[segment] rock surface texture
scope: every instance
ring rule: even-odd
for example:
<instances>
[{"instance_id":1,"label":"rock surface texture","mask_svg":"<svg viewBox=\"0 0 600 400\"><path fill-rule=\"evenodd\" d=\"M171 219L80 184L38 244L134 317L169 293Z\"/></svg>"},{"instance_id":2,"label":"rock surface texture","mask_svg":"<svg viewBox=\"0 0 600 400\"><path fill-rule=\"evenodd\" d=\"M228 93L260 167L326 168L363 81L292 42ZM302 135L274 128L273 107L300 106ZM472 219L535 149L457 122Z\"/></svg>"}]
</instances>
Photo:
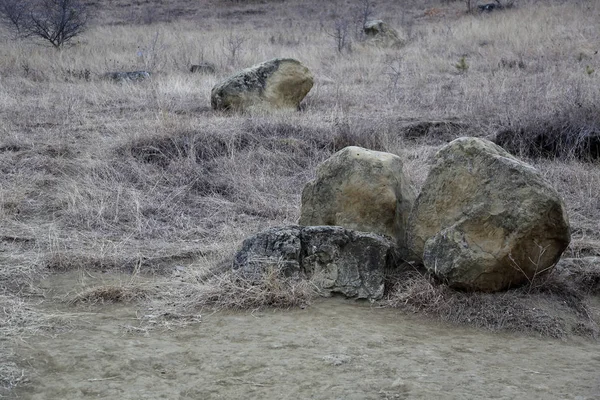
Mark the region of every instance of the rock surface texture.
<instances>
[{"instance_id":1,"label":"rock surface texture","mask_svg":"<svg viewBox=\"0 0 600 400\"><path fill-rule=\"evenodd\" d=\"M398 156L388 153L369 150L359 147L351 146L340 150L318 167L316 179L305 186L302 193L302 203L299 224L304 226L325 225L341 226L358 231L371 232L392 237L400 249L405 248L405 230L409 214L416 196L414 191L403 172L403 162Z\"/></svg>"},{"instance_id":2,"label":"rock surface texture","mask_svg":"<svg viewBox=\"0 0 600 400\"><path fill-rule=\"evenodd\" d=\"M190 70L191 73L210 74L214 74L216 71L216 67L214 64L206 62L202 62L202 63L191 65Z\"/></svg>"},{"instance_id":3,"label":"rock surface texture","mask_svg":"<svg viewBox=\"0 0 600 400\"><path fill-rule=\"evenodd\" d=\"M140 82L149 79L151 75L148 71L132 71L130 72L111 72L103 74L102 77L104 79L113 81L117 83L132 82Z\"/></svg>"},{"instance_id":4,"label":"rock surface texture","mask_svg":"<svg viewBox=\"0 0 600 400\"><path fill-rule=\"evenodd\" d=\"M498 291L530 281L552 268L570 241L570 230L564 205L558 194L536 169L517 159L498 146L486 140L475 138L459 138L447 145L436 154L436 161L425 182L411 214L408 229L408 245L418 258L422 256L426 268L437 277L460 289L487 291Z\"/></svg>"},{"instance_id":5,"label":"rock surface texture","mask_svg":"<svg viewBox=\"0 0 600 400\"><path fill-rule=\"evenodd\" d=\"M284 276L310 279L318 288L331 293L340 293L348 297L364 299L380 299L384 292L384 278L386 270L395 267L396 258L395 245L386 238L372 233L358 232L335 226L289 226L269 229L245 240L241 249L234 258L233 269L238 270L246 279L259 280L271 268L276 268Z\"/></svg>"},{"instance_id":6,"label":"rock surface texture","mask_svg":"<svg viewBox=\"0 0 600 400\"><path fill-rule=\"evenodd\" d=\"M401 36L398 31L392 28L384 22L380 20L373 20L365 23L363 30L367 38L368 43L383 47L400 47L406 44L405 40Z\"/></svg>"},{"instance_id":7,"label":"rock surface texture","mask_svg":"<svg viewBox=\"0 0 600 400\"><path fill-rule=\"evenodd\" d=\"M212 108L216 110L238 110L242 111L280 109L298 109L301 102L313 86L313 75L306 67L297 60L280 58L270 60L243 70L217 84L212 90L211 95Z\"/></svg>"}]
</instances>

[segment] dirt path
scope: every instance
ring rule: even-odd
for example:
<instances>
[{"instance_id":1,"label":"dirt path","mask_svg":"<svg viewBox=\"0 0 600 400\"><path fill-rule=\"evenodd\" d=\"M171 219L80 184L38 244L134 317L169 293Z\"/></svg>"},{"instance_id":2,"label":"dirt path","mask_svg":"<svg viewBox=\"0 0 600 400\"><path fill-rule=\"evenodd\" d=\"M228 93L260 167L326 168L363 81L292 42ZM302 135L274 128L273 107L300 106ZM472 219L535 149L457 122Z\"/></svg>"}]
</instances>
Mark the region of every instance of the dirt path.
<instances>
[{"instance_id":1,"label":"dirt path","mask_svg":"<svg viewBox=\"0 0 600 400\"><path fill-rule=\"evenodd\" d=\"M45 337L30 338L19 347L21 363L30 369L30 384L17 390L15 395L22 399L386 399L600 399L600 346L595 342L581 340L565 342L510 335L490 334L468 329L445 326L408 317L388 309L377 309L339 299L325 299L304 310L270 311L247 313L219 313L203 316L200 323L182 329L131 333L136 320L133 308L108 306L80 315L77 329L53 338Z\"/></svg>"}]
</instances>

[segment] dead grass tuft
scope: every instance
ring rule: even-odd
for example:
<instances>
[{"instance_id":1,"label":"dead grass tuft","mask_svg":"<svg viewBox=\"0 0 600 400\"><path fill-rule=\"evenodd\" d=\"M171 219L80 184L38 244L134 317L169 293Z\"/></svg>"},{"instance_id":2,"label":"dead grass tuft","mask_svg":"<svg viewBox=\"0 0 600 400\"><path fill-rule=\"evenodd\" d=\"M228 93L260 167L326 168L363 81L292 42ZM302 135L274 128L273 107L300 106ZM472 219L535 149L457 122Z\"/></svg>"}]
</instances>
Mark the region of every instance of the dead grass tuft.
<instances>
[{"instance_id":1,"label":"dead grass tuft","mask_svg":"<svg viewBox=\"0 0 600 400\"><path fill-rule=\"evenodd\" d=\"M397 279L396 284L390 290L384 303L391 307L431 316L441 321L472 326L492 331L530 332L543 336L557 338L566 338L570 333L587 332L586 336L595 337L598 333L598 325L592 318L581 289L563 280L556 274L551 274L542 282L536 282L534 287L524 287L501 293L475 293L459 292L451 289L446 285L437 283L430 277L418 271L410 271Z\"/></svg>"},{"instance_id":2,"label":"dead grass tuft","mask_svg":"<svg viewBox=\"0 0 600 400\"><path fill-rule=\"evenodd\" d=\"M145 300L151 295L152 290L133 284L127 284L123 285L104 285L85 289L67 302L72 305L86 303L84 304L123 303Z\"/></svg>"},{"instance_id":3,"label":"dead grass tuft","mask_svg":"<svg viewBox=\"0 0 600 400\"><path fill-rule=\"evenodd\" d=\"M318 293L316 287L309 281L304 279L284 277L277 268L269 268L259 279L250 279L243 277L241 273L236 271L230 271L211 277L200 289L194 300L195 304L200 307L207 307L218 310L224 309L239 310L254 310L268 307L277 308L306 307Z\"/></svg>"},{"instance_id":4,"label":"dead grass tuft","mask_svg":"<svg viewBox=\"0 0 600 400\"><path fill-rule=\"evenodd\" d=\"M2 392L6 392L7 395L11 389L19 385L27 382L27 378L25 376L25 371L17 366L13 361L9 361L8 355L4 354L0 350L0 355L2 355L3 362L0 365L0 398L4 397Z\"/></svg>"},{"instance_id":5,"label":"dead grass tuft","mask_svg":"<svg viewBox=\"0 0 600 400\"><path fill-rule=\"evenodd\" d=\"M566 105L551 115L545 116L530 115L523 121L513 122L514 126L501 130L496 137L495 142L510 152L525 157L542 157L554 159L579 159L585 161L591 161L600 159L600 115L596 105L576 103Z\"/></svg>"}]
</instances>

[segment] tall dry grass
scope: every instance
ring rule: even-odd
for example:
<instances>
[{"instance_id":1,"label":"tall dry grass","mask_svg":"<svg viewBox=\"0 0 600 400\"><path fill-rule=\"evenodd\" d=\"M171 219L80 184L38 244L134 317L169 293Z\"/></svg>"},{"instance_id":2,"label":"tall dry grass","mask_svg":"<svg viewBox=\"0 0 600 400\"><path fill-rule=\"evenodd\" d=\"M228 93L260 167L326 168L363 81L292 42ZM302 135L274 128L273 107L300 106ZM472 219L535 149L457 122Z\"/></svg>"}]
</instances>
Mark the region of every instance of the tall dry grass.
<instances>
[{"instance_id":1,"label":"tall dry grass","mask_svg":"<svg viewBox=\"0 0 600 400\"><path fill-rule=\"evenodd\" d=\"M95 2L96 25L61 52L30 41L16 41L3 31L0 40L0 308L38 294L37 280L52 272L71 270L132 270L139 265L141 273L171 274L181 264L192 271L208 268L207 259L227 260L245 236L270 226L296 222L301 190L321 161L348 144L401 154L413 183L419 188L426 176L430 158L442 144L462 134L492 137L501 130L552 124L556 115L574 106L598 111L600 74L600 4L596 2L520 1L515 9L497 13L465 15L463 2L377 2L373 15L404 31L409 43L402 50L366 47L352 34L351 50L338 53L331 35L336 18L356 19L357 1L211 2L208 8L183 0L150 11L127 1ZM273 57L296 57L308 66L316 78L302 111L294 114L234 115L211 112L209 94L213 85L233 71ZM534 161L565 198L573 229L572 255L598 255L600 250L598 187L600 174L597 162L563 161ZM107 71L141 69L152 71L152 79L138 84L117 84L99 79ZM184 285L164 286L169 302L197 286L193 274L184 276ZM187 73L190 64L204 61L216 64L217 74L199 75ZM10 325L34 326L28 319L10 318ZM468 67L464 72L455 67L463 56ZM241 41L234 57L231 45Z\"/></svg>"}]
</instances>

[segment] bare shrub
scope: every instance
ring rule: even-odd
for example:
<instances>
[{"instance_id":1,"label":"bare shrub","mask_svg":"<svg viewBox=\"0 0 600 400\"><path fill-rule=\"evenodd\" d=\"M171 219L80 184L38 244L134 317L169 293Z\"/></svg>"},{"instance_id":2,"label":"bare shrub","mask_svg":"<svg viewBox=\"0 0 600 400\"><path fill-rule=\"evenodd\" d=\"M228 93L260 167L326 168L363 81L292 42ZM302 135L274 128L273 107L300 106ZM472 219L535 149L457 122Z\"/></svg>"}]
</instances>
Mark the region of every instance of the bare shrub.
<instances>
[{"instance_id":1,"label":"bare shrub","mask_svg":"<svg viewBox=\"0 0 600 400\"><path fill-rule=\"evenodd\" d=\"M365 36L364 29L365 24L371 19L374 13L374 4L372 0L360 0L357 5L357 12L356 10L357 17L356 36L358 40L364 40Z\"/></svg>"},{"instance_id":2,"label":"bare shrub","mask_svg":"<svg viewBox=\"0 0 600 400\"><path fill-rule=\"evenodd\" d=\"M144 71L151 72L155 72L164 68L166 61L166 54L169 52L163 42L163 39L160 31L156 31L152 36L148 43L143 45L138 49L137 56Z\"/></svg>"},{"instance_id":3,"label":"bare shrub","mask_svg":"<svg viewBox=\"0 0 600 400\"><path fill-rule=\"evenodd\" d=\"M351 51L351 40L349 34L350 21L345 18L339 18L334 21L333 27L333 31L329 35L334 39L335 47L340 54L345 50Z\"/></svg>"},{"instance_id":4,"label":"bare shrub","mask_svg":"<svg viewBox=\"0 0 600 400\"><path fill-rule=\"evenodd\" d=\"M48 42L56 48L60 48L66 43L86 30L88 21L88 15L86 5L78 0L1 0L0 5L0 14L6 25L10 27L15 32L17 36L31 38L39 38Z\"/></svg>"},{"instance_id":5,"label":"bare shrub","mask_svg":"<svg viewBox=\"0 0 600 400\"><path fill-rule=\"evenodd\" d=\"M222 40L222 52L226 59L226 64L230 66L235 67L239 65L241 57L243 53L244 49L244 44L248 41L245 37L240 35L236 35L232 32L230 32L229 35Z\"/></svg>"}]
</instances>

